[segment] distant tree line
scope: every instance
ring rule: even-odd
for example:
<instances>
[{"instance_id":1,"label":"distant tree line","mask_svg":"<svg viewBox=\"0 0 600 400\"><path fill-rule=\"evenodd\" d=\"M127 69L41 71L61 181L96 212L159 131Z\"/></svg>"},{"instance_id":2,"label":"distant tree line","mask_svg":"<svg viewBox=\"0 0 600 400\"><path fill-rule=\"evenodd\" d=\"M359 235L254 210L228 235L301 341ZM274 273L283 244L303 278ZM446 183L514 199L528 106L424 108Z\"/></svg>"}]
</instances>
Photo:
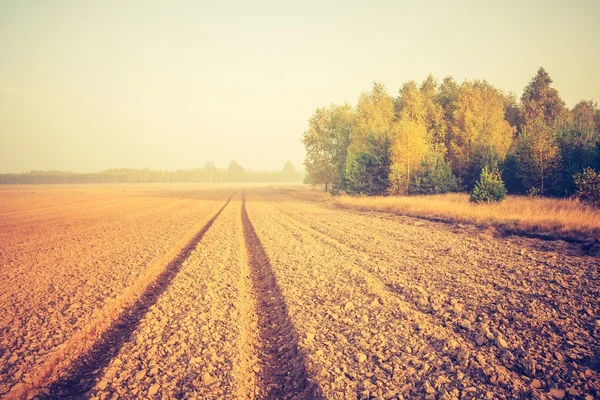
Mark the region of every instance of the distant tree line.
<instances>
[{"instance_id":1,"label":"distant tree line","mask_svg":"<svg viewBox=\"0 0 600 400\"><path fill-rule=\"evenodd\" d=\"M139 183L162 182L280 182L302 182L305 174L296 170L289 160L281 171L247 171L236 162L232 161L227 169L218 169L213 162L206 163L205 168L172 170L130 169L123 168L119 169L110 169L95 173L78 173L62 171L32 171L16 174L0 174L0 184L43 184L88 183Z\"/></svg>"},{"instance_id":2,"label":"distant tree line","mask_svg":"<svg viewBox=\"0 0 600 400\"><path fill-rule=\"evenodd\" d=\"M514 94L505 93L485 81L477 80L458 83L449 76L439 84L431 75L420 84L410 80L401 87L396 97L390 96L383 85L375 83L371 91L362 93L355 108L345 104L318 108L309 120L309 126L302 139L306 149L305 165L308 183L325 185L328 190L371 195L378 194L420 194L472 190L484 169L502 177L508 192L535 195L569 196L576 192L575 176L585 169L597 170L600 166L600 112L595 101L581 101L570 110L565 105L547 72L541 67L525 89L519 102Z\"/></svg>"}]
</instances>

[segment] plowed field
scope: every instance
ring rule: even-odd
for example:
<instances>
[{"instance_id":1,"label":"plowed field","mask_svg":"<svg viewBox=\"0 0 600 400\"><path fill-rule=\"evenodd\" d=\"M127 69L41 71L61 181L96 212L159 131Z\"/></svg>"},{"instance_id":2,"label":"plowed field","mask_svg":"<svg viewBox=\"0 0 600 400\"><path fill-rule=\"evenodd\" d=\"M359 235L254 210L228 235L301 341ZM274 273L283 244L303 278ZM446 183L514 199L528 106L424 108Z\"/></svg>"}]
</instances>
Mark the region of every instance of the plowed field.
<instances>
[{"instance_id":1,"label":"plowed field","mask_svg":"<svg viewBox=\"0 0 600 400\"><path fill-rule=\"evenodd\" d=\"M576 244L500 235L466 226L436 223L413 218L338 209L331 204L305 200L276 188L187 185L8 187L0 188L0 398L122 398L359 399L600 398L600 261L584 254Z\"/></svg>"}]
</instances>

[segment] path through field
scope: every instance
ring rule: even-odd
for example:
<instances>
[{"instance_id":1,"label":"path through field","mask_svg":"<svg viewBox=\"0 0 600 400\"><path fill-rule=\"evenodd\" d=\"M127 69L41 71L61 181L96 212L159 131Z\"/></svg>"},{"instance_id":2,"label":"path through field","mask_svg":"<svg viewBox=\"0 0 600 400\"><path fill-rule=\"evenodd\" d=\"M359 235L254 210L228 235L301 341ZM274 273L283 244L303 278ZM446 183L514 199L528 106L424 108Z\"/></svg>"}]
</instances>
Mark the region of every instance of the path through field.
<instances>
[{"instance_id":1,"label":"path through field","mask_svg":"<svg viewBox=\"0 0 600 400\"><path fill-rule=\"evenodd\" d=\"M584 254L574 244L497 236L492 232L392 215L341 210L327 203L305 200L301 192L267 187L161 187L100 190L92 189L15 188L0 191L0 308L7 311L0 317L0 398L134 398L329 399L600 398L600 261Z\"/></svg>"}]
</instances>

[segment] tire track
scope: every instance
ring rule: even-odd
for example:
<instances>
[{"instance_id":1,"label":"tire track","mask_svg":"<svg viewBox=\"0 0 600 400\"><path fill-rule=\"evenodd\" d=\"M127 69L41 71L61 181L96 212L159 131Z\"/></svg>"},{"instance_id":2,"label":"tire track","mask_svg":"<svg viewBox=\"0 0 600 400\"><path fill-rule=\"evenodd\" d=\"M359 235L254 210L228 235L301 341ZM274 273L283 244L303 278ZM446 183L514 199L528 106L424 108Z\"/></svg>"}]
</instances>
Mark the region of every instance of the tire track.
<instances>
[{"instance_id":1,"label":"tire track","mask_svg":"<svg viewBox=\"0 0 600 400\"><path fill-rule=\"evenodd\" d=\"M237 193L204 236L200 244L185 262L171 284L143 317L136 330L98 377L94 386L86 395L93 399L125 398L132 399L150 399L154 398L177 399L241 399L237 395L237 379L240 369L239 354L240 331L242 327L239 293L239 277L244 253L241 213L241 193Z\"/></svg>"},{"instance_id":2,"label":"tire track","mask_svg":"<svg viewBox=\"0 0 600 400\"><path fill-rule=\"evenodd\" d=\"M289 316L285 299L278 285L267 255L248 216L246 209L246 198L244 193L242 201L242 223L246 246L250 280L245 283L251 287L247 290L253 303L253 310L256 314L257 324L255 335L255 346L246 346L246 348L254 347L258 353L258 369L256 383L257 387L254 391L253 398L272 399L316 399L321 398L320 392L314 383L309 382L305 357L299 350L298 336Z\"/></svg>"},{"instance_id":3,"label":"tire track","mask_svg":"<svg viewBox=\"0 0 600 400\"><path fill-rule=\"evenodd\" d=\"M205 234L235 195L235 192L216 213L193 237L169 264L153 283L151 283L136 301L122 312L118 317L93 345L89 351L73 361L68 369L68 374L56 382L36 385L38 390L49 384L49 387L38 394L38 398L85 398L88 391L92 388L97 377L110 362L136 329L149 308L156 303L161 294L168 288L186 260L195 249Z\"/></svg>"}]
</instances>

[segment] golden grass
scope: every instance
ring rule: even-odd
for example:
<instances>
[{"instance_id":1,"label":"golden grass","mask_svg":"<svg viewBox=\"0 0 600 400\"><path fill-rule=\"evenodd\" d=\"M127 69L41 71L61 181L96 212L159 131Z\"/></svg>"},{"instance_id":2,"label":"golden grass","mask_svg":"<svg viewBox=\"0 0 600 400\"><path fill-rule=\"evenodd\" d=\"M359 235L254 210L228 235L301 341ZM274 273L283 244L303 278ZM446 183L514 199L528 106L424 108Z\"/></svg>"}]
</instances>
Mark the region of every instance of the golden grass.
<instances>
[{"instance_id":1,"label":"golden grass","mask_svg":"<svg viewBox=\"0 0 600 400\"><path fill-rule=\"evenodd\" d=\"M340 207L368 211L378 211L444 221L473 224L484 227L491 226L515 233L546 235L559 238L584 240L600 238L600 210L591 207L572 199L531 198L519 196L508 196L502 203L482 204L473 204L469 202L467 194L455 194L391 197L364 197L342 196L332 198L332 203Z\"/></svg>"}]
</instances>

